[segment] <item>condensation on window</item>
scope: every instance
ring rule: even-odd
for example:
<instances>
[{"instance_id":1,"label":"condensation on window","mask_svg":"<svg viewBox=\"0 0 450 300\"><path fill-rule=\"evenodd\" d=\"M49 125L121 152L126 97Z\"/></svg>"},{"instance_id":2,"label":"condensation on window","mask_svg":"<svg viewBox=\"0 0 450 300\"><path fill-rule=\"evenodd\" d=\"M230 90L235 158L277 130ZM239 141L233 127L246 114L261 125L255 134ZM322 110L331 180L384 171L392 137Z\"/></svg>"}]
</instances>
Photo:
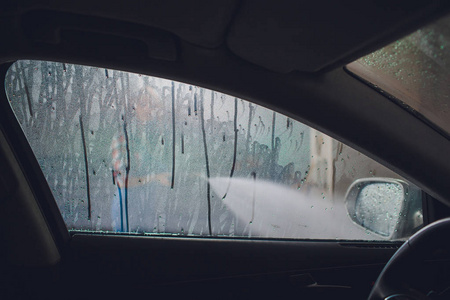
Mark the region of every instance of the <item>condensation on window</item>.
<instances>
[{"instance_id":1,"label":"condensation on window","mask_svg":"<svg viewBox=\"0 0 450 300\"><path fill-rule=\"evenodd\" d=\"M450 44L450 15L405 37L348 65L347 68L352 72L398 99L440 128L448 134L450 133Z\"/></svg>"},{"instance_id":2,"label":"condensation on window","mask_svg":"<svg viewBox=\"0 0 450 300\"><path fill-rule=\"evenodd\" d=\"M345 194L350 185L358 178L377 177L400 178L396 174L367 157L322 133L281 114L244 100L189 84L108 69L61 63L38 61L18 61L10 67L5 84L9 101L41 167L67 226L71 230L91 232L122 232L157 235L275 238L381 240L386 238L352 222L345 207Z\"/></svg>"}]
</instances>

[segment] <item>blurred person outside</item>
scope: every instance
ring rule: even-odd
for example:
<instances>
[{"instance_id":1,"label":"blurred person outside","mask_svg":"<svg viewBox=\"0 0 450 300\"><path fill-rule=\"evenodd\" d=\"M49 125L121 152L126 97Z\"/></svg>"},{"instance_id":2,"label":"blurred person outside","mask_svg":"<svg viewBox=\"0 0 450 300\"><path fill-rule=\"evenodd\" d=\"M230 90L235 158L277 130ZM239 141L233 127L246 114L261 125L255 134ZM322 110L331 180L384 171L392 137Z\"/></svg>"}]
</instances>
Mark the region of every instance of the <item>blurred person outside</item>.
<instances>
[{"instance_id":1,"label":"blurred person outside","mask_svg":"<svg viewBox=\"0 0 450 300\"><path fill-rule=\"evenodd\" d=\"M164 144L163 127L164 104L156 88L145 85L139 92L137 98L131 99L132 112L125 116L123 125L113 139L111 146L113 173L113 182L117 188L112 201L111 213L113 230L118 232L131 231L129 227L129 218L150 219L155 210L156 203L155 198L158 188L170 186L169 173L162 159L155 158L157 150L155 148L160 143ZM140 225L144 220L139 220Z\"/></svg>"}]
</instances>

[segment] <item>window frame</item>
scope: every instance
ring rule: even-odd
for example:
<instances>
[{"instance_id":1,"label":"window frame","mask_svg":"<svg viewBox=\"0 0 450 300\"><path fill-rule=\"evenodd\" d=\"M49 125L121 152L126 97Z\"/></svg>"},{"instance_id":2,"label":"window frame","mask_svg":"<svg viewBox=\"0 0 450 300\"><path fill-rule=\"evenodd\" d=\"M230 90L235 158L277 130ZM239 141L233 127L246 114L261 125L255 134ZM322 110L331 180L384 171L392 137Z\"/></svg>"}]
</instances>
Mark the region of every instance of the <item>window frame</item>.
<instances>
[{"instance_id":1,"label":"window frame","mask_svg":"<svg viewBox=\"0 0 450 300\"><path fill-rule=\"evenodd\" d=\"M21 163L23 169L31 186L37 197L36 197L50 227L52 228L54 237L59 246L66 244L70 237L80 233L76 231L69 231L66 226L55 200L40 167L16 118L8 101L3 101L0 107L2 110L0 116L4 116L1 123L2 125L8 123L12 125L1 128L9 138L11 145L19 145L21 151L15 152ZM424 215L423 227L437 219L435 214L429 212L437 212L431 208L437 200L433 198L425 192L421 191L425 197L422 197L422 207ZM112 233L112 235L125 235L156 238L173 238L174 234L162 234L154 235L121 233ZM337 241L340 243L371 243L375 244L392 243L396 245L397 241L377 241L373 240L363 241L347 240L343 239ZM220 239L235 240L247 239L250 240L258 240L277 241L277 238L239 237L220 237ZM309 242L312 241L335 241L328 239L303 239L281 239L285 241ZM5 83L6 72L14 62L2 65L0 71L1 77ZM188 236L182 238L191 239L216 239L219 237L213 236ZM2 95L7 99L5 88ZM310 124L305 124L313 129ZM102 67L100 66L90 65L94 67ZM98 234L89 232L89 234Z\"/></svg>"}]
</instances>

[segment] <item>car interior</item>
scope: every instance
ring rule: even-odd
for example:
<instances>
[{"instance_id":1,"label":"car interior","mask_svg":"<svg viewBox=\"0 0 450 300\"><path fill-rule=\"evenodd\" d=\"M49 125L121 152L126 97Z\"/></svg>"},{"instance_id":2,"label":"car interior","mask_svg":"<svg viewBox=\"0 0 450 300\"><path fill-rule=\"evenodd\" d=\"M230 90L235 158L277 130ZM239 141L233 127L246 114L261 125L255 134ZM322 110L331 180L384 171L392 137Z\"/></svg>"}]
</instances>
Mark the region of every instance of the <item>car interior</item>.
<instances>
[{"instance_id":1,"label":"car interior","mask_svg":"<svg viewBox=\"0 0 450 300\"><path fill-rule=\"evenodd\" d=\"M144 297L234 299L275 298L326 299L448 299L450 292L450 218L450 158L450 132L386 86L375 83L352 69L350 64L449 15L450 2L438 0L261 1L250 0L186 1L103 1L6 0L1 3L0 17L2 41L0 49L0 75L5 87L0 93L0 190L0 298L5 299L45 298L50 299L112 299ZM15 62L23 60L47 61L123 71L177 81L212 90L246 100L303 123L349 146L386 167L420 189L423 227L406 240L361 240L298 238L252 238L208 235L190 236L69 230L34 152L12 108L11 98L7 91L8 71ZM441 65L443 93L442 103L443 122L449 121L448 108L449 57L450 36L435 36L444 56ZM350 188L347 196L357 198Z\"/></svg>"}]
</instances>

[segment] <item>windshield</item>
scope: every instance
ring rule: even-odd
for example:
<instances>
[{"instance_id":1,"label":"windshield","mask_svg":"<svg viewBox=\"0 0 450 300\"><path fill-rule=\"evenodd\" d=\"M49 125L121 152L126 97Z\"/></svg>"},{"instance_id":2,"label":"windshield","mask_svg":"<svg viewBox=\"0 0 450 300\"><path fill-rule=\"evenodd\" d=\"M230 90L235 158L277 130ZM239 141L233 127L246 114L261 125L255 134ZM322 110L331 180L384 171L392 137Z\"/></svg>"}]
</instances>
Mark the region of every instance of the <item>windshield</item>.
<instances>
[{"instance_id":1,"label":"windshield","mask_svg":"<svg viewBox=\"0 0 450 300\"><path fill-rule=\"evenodd\" d=\"M348 65L348 69L352 72L401 101L427 120L436 126L448 136L450 131L450 15L430 25L423 28L405 37Z\"/></svg>"}]
</instances>

